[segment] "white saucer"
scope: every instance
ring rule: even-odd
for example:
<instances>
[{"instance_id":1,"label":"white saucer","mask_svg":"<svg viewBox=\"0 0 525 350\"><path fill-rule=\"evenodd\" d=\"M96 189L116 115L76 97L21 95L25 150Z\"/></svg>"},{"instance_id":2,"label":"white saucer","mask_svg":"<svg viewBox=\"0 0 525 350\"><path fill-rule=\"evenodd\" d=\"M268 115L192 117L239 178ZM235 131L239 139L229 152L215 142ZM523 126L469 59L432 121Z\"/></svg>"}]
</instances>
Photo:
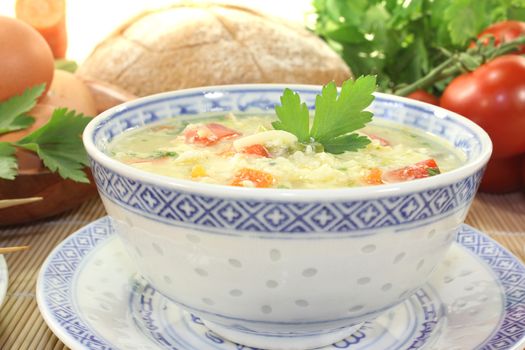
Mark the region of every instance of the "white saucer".
<instances>
[{"instance_id":1,"label":"white saucer","mask_svg":"<svg viewBox=\"0 0 525 350\"><path fill-rule=\"evenodd\" d=\"M200 319L185 312L161 295L145 281L136 275L134 263L125 252L120 240L114 233L109 218L105 217L92 223L73 234L53 251L42 266L37 283L37 300L42 315L53 332L71 349L161 349L194 350L254 350L225 340L205 328ZM502 247L483 234L464 224L457 238L442 264L434 272L429 282L406 302L390 310L372 322L368 323L350 337L324 349L428 349L435 350L492 349L521 349L525 343L525 266Z\"/></svg>"},{"instance_id":2,"label":"white saucer","mask_svg":"<svg viewBox=\"0 0 525 350\"><path fill-rule=\"evenodd\" d=\"M5 259L3 255L0 255L0 306L1 306L5 298L7 290L8 284L8 272L7 265Z\"/></svg>"}]
</instances>

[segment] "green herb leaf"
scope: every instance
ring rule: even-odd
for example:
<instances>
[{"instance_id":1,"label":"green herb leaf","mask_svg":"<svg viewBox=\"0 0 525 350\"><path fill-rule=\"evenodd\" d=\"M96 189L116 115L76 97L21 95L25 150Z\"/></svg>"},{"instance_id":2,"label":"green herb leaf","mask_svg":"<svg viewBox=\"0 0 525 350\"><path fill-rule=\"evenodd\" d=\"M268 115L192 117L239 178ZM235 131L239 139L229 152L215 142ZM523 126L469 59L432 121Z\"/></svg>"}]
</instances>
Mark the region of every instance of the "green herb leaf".
<instances>
[{"instance_id":1,"label":"green herb leaf","mask_svg":"<svg viewBox=\"0 0 525 350\"><path fill-rule=\"evenodd\" d=\"M525 0L413 0L409 1L397 0L314 0L313 5L316 12L316 23L309 27L323 38L336 52L340 54L356 76L372 74L378 76L378 84L381 91L391 92L400 86L411 83L424 77L446 60L442 48L452 52L464 51L481 30L496 22L508 19L525 20ZM437 94L443 90L443 85L435 81L432 85L433 92Z\"/></svg>"},{"instance_id":2,"label":"green herb leaf","mask_svg":"<svg viewBox=\"0 0 525 350\"><path fill-rule=\"evenodd\" d=\"M376 78L372 75L352 80L348 80L343 83L339 96L334 81L323 87L321 94L316 97L315 106L315 113L311 130L309 130L309 119L307 106L300 101L300 97L290 89L285 89L281 101L281 106L276 106L276 110L279 120L273 123L274 128L287 131L297 136L300 142L320 145L323 150L336 154L346 151L355 151L366 146L371 141L365 136L361 136L352 132L362 128L372 119L372 113L364 110L370 105L374 98L373 93L376 87Z\"/></svg>"},{"instance_id":3,"label":"green herb leaf","mask_svg":"<svg viewBox=\"0 0 525 350\"><path fill-rule=\"evenodd\" d=\"M289 89L285 89L283 94L280 99L281 101L281 105L276 106L275 110L279 120L272 123L272 125L275 129L284 130L296 135L300 142L309 142L309 114L308 109L305 103L302 103L298 94Z\"/></svg>"},{"instance_id":4,"label":"green herb leaf","mask_svg":"<svg viewBox=\"0 0 525 350\"><path fill-rule=\"evenodd\" d=\"M178 153L173 151L155 151L152 157L156 159L169 157L173 158L178 157Z\"/></svg>"},{"instance_id":5,"label":"green herb leaf","mask_svg":"<svg viewBox=\"0 0 525 350\"><path fill-rule=\"evenodd\" d=\"M330 153L336 154L340 154L346 151L356 151L367 146L367 145L371 143L370 139L368 137L359 135L355 133L346 135L340 136L327 141L323 144L326 151Z\"/></svg>"},{"instance_id":6,"label":"green herb leaf","mask_svg":"<svg viewBox=\"0 0 525 350\"><path fill-rule=\"evenodd\" d=\"M71 73L75 73L78 68L78 63L77 65L76 61L64 59L58 59L54 61L55 70L56 69L66 71Z\"/></svg>"},{"instance_id":7,"label":"green herb leaf","mask_svg":"<svg viewBox=\"0 0 525 350\"><path fill-rule=\"evenodd\" d=\"M35 118L31 116L24 114L20 114L22 115L17 116L10 125L9 130L3 132L8 132L25 129L29 127L35 122ZM0 129L0 134L3 133Z\"/></svg>"},{"instance_id":8,"label":"green herb leaf","mask_svg":"<svg viewBox=\"0 0 525 350\"><path fill-rule=\"evenodd\" d=\"M18 167L17 165L17 161L14 155L15 151L15 147L14 147L8 142L0 142L0 178L5 179L12 180L16 177Z\"/></svg>"},{"instance_id":9,"label":"green herb leaf","mask_svg":"<svg viewBox=\"0 0 525 350\"><path fill-rule=\"evenodd\" d=\"M439 168L427 168L427 172L429 176L433 176L437 175L441 173Z\"/></svg>"},{"instance_id":10,"label":"green herb leaf","mask_svg":"<svg viewBox=\"0 0 525 350\"><path fill-rule=\"evenodd\" d=\"M475 38L478 33L483 29L484 23L484 6L481 7L478 0L457 0L452 2L445 12L445 18L448 22L448 28L450 32L450 36L453 44L459 45L463 45L470 39Z\"/></svg>"},{"instance_id":11,"label":"green herb leaf","mask_svg":"<svg viewBox=\"0 0 525 350\"><path fill-rule=\"evenodd\" d=\"M47 124L15 143L15 145L32 151L37 153L47 168L54 172L58 171L61 177L66 179L68 178L78 182L88 183L89 181L82 169L88 164L88 159L80 137L82 132L91 119L73 111L69 111L65 108L56 109Z\"/></svg>"},{"instance_id":12,"label":"green herb leaf","mask_svg":"<svg viewBox=\"0 0 525 350\"><path fill-rule=\"evenodd\" d=\"M24 114L36 105L37 98L45 91L45 84L41 84L34 87L26 89L21 95L16 95L1 103L0 104L0 134L6 133L26 128L34 123L34 118L33 118Z\"/></svg>"},{"instance_id":13,"label":"green herb leaf","mask_svg":"<svg viewBox=\"0 0 525 350\"><path fill-rule=\"evenodd\" d=\"M316 101L316 107L314 121L310 135L316 141L324 145L330 140L349 133L364 127L366 123L370 122L372 118L372 112L362 111L370 105L374 98L373 93L376 86L376 78L372 76L359 77L356 81L348 80L343 83L339 97L337 97L337 92L335 84L333 82L323 87L322 94L317 96Z\"/></svg>"}]
</instances>

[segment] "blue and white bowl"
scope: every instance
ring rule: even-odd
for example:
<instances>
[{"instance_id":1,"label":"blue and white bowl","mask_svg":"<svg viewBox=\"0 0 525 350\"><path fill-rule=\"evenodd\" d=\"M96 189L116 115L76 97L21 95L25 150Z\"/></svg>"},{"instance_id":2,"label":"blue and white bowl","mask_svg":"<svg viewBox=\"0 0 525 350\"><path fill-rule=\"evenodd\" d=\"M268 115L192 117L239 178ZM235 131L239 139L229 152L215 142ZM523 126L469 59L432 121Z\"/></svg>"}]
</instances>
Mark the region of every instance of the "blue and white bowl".
<instances>
[{"instance_id":1,"label":"blue and white bowl","mask_svg":"<svg viewBox=\"0 0 525 350\"><path fill-rule=\"evenodd\" d=\"M139 99L108 110L93 120L84 131L84 143L92 161L92 171L106 209L116 224L118 232L141 273L160 292L190 312L201 317L209 328L233 341L254 347L269 349L307 349L333 343L349 335L363 322L402 302L424 283L449 247L471 204L492 149L490 139L482 129L463 117L438 107L398 97L378 93L371 107L376 116L417 128L444 138L466 154L468 160L460 168L438 176L408 182L370 187L310 190L253 189L204 184L147 173L114 160L104 153L106 145L116 136L127 130L171 117L190 117L201 113L236 111L258 113L270 111L278 102L285 85L233 85L201 88L165 93ZM312 109L320 86L292 86Z\"/></svg>"}]
</instances>

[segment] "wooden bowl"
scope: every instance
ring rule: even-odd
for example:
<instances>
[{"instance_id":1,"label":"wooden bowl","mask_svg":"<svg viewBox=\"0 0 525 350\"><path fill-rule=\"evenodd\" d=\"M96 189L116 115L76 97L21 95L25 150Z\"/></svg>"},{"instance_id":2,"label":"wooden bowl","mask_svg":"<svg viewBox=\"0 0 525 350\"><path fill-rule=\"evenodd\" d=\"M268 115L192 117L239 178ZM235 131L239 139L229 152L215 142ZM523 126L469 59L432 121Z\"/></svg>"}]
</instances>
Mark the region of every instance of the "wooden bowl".
<instances>
[{"instance_id":1,"label":"wooden bowl","mask_svg":"<svg viewBox=\"0 0 525 350\"><path fill-rule=\"evenodd\" d=\"M25 223L52 216L71 209L77 206L86 200L96 195L97 191L89 169L85 169L91 183L85 184L63 179L58 174L50 172L42 163L36 155L28 151L17 149L16 156L19 163L19 172L15 180L6 180L0 179L0 200L35 197L43 197L40 201L0 209L0 226ZM93 81L84 81L89 88L94 98L97 111L99 113L111 107L134 98L135 96L105 83ZM4 141L14 141L24 135L12 133ZM54 108L45 105L39 107L47 113ZM34 128L40 127L45 121L37 119Z\"/></svg>"},{"instance_id":2,"label":"wooden bowl","mask_svg":"<svg viewBox=\"0 0 525 350\"><path fill-rule=\"evenodd\" d=\"M93 182L91 175L89 173L91 184L85 184L63 179L57 174L51 172L45 168L45 170L32 173L30 172L22 172L13 180L0 180L0 198L5 199L36 197L42 197L42 200L27 204L0 209L0 225L7 225L23 223L55 215L75 207L87 199L96 195L96 187Z\"/></svg>"}]
</instances>

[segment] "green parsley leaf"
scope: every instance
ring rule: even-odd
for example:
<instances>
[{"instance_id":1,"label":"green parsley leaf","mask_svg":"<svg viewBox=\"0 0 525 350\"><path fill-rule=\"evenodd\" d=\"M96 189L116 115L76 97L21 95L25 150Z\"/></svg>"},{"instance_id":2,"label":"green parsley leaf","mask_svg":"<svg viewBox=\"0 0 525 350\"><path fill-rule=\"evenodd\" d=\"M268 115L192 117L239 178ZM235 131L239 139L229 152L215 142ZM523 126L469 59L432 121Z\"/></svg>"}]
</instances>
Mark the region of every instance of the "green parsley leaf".
<instances>
[{"instance_id":1,"label":"green parsley leaf","mask_svg":"<svg viewBox=\"0 0 525 350\"><path fill-rule=\"evenodd\" d=\"M152 157L156 159L169 157L173 158L178 157L178 153L173 151L155 151Z\"/></svg>"},{"instance_id":2,"label":"green parsley leaf","mask_svg":"<svg viewBox=\"0 0 525 350\"><path fill-rule=\"evenodd\" d=\"M0 142L0 178L5 179L12 180L16 177L18 167L17 165L17 161L14 155L15 151L15 147L14 147L8 142Z\"/></svg>"},{"instance_id":3,"label":"green parsley leaf","mask_svg":"<svg viewBox=\"0 0 525 350\"><path fill-rule=\"evenodd\" d=\"M346 135L340 136L327 141L323 144L326 151L333 154L340 154L346 151L357 151L358 149L366 147L367 145L371 143L370 139L368 137L359 135L355 133Z\"/></svg>"},{"instance_id":4,"label":"green parsley leaf","mask_svg":"<svg viewBox=\"0 0 525 350\"><path fill-rule=\"evenodd\" d=\"M359 77L356 81L348 80L343 83L340 94L338 98L335 83L332 82L323 87L322 94L317 96L316 101L316 107L314 120L310 134L314 140L324 145L329 140L346 134L364 127L366 123L370 122L372 118L372 112L362 111L370 105L374 98L373 93L376 86L376 78L373 76Z\"/></svg>"},{"instance_id":5,"label":"green parsley leaf","mask_svg":"<svg viewBox=\"0 0 525 350\"><path fill-rule=\"evenodd\" d=\"M29 127L35 122L35 118L31 116L24 114L20 114L22 115L17 116L10 125L9 130L5 131L0 130L0 134L5 132L9 132L19 130L25 129Z\"/></svg>"},{"instance_id":6,"label":"green parsley leaf","mask_svg":"<svg viewBox=\"0 0 525 350\"><path fill-rule=\"evenodd\" d=\"M439 169L440 168L429 168L428 167L427 172L429 176L433 176L437 175L441 173Z\"/></svg>"},{"instance_id":7,"label":"green parsley leaf","mask_svg":"<svg viewBox=\"0 0 525 350\"><path fill-rule=\"evenodd\" d=\"M69 111L65 108L60 108L55 110L47 124L15 143L15 145L32 151L37 153L47 168L54 172L58 171L61 177L66 179L68 178L78 182L89 183L88 179L83 171L84 166L88 165L88 158L83 146L80 135L91 119L80 114L76 114L75 111Z\"/></svg>"},{"instance_id":8,"label":"green parsley leaf","mask_svg":"<svg viewBox=\"0 0 525 350\"><path fill-rule=\"evenodd\" d=\"M274 107L279 120L272 123L272 126L276 129L288 131L296 136L300 142L309 142L309 114L308 109L305 103L302 103L298 94L289 89L285 89L283 94L280 99L282 105Z\"/></svg>"},{"instance_id":9,"label":"green parsley leaf","mask_svg":"<svg viewBox=\"0 0 525 350\"><path fill-rule=\"evenodd\" d=\"M470 39L475 38L478 33L483 29L484 23L484 7L479 5L479 0L456 0L448 7L445 13L445 19L448 20L448 28L450 32L450 36L453 44L462 45Z\"/></svg>"},{"instance_id":10,"label":"green parsley leaf","mask_svg":"<svg viewBox=\"0 0 525 350\"><path fill-rule=\"evenodd\" d=\"M34 87L26 89L21 95L16 95L1 103L0 104L0 134L6 133L26 128L34 123L34 118L33 118L24 114L36 105L37 99L45 90L45 84L41 84Z\"/></svg>"},{"instance_id":11,"label":"green parsley leaf","mask_svg":"<svg viewBox=\"0 0 525 350\"><path fill-rule=\"evenodd\" d=\"M386 92L396 91L399 86L412 83L429 74L447 59L442 49L452 52L465 51L481 30L494 23L508 19L525 21L525 0L390 0L314 0L312 4L316 14L315 20L308 23L309 28L322 37L346 62L355 76L377 74L379 89ZM438 81L432 83L432 89L435 94L442 93L444 84Z\"/></svg>"},{"instance_id":12,"label":"green parsley leaf","mask_svg":"<svg viewBox=\"0 0 525 350\"><path fill-rule=\"evenodd\" d=\"M58 59L54 61L55 70L56 69L66 71L71 73L75 73L78 68L78 64L76 62L72 60L62 59Z\"/></svg>"},{"instance_id":13,"label":"green parsley leaf","mask_svg":"<svg viewBox=\"0 0 525 350\"><path fill-rule=\"evenodd\" d=\"M376 78L372 76L364 76L354 81L349 79L343 83L339 96L334 81L323 87L321 94L316 97L315 106L315 113L311 130L308 130L309 119L306 105L300 101L300 97L289 89L285 90L281 100L281 106L276 106L276 112L279 120L273 123L274 128L287 131L297 136L300 142L312 144L321 144L326 152L337 154L347 151L355 151L366 146L371 141L365 136L361 136L352 132L362 128L372 119L372 113L364 110L370 105L374 98L373 93L376 86Z\"/></svg>"}]
</instances>

